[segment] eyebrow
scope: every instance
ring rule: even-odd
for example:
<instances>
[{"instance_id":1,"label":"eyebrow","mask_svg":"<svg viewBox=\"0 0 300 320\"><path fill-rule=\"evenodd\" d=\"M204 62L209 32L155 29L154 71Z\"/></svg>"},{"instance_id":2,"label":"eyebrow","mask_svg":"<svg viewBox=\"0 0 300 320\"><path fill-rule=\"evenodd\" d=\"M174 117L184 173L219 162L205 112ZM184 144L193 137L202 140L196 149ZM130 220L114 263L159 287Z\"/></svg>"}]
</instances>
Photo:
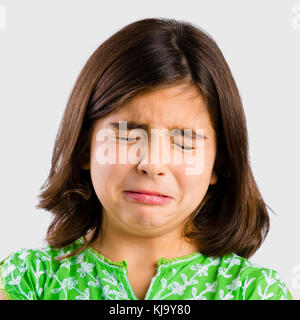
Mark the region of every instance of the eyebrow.
<instances>
[{"instance_id":1,"label":"eyebrow","mask_svg":"<svg viewBox=\"0 0 300 320\"><path fill-rule=\"evenodd\" d=\"M187 136L192 137L192 139L195 139L197 137L201 139L207 139L207 137L203 135L198 133L194 130L190 129L189 130L184 132L184 129L188 130L186 129L188 128L176 127L168 128L170 130L176 129L179 130L182 136L185 134ZM143 123L139 123L132 121L127 121L127 129L130 130L138 129L142 129L148 132L149 132L149 128L150 129L148 125ZM119 122L110 122L109 125L116 129L119 129Z\"/></svg>"}]
</instances>

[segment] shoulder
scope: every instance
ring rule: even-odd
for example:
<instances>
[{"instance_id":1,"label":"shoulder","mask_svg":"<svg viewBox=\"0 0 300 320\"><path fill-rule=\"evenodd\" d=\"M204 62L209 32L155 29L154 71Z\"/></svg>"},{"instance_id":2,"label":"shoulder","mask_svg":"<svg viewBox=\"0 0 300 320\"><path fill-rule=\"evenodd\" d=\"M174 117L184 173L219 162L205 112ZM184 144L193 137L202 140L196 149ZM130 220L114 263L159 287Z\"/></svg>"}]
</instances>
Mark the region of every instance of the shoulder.
<instances>
[{"instance_id":1,"label":"shoulder","mask_svg":"<svg viewBox=\"0 0 300 320\"><path fill-rule=\"evenodd\" d=\"M239 289L239 300L293 300L292 296L286 285L279 274L279 272L271 268L261 266L243 257L237 255L233 253L222 258L221 267L221 272L225 277L231 274L235 287Z\"/></svg>"},{"instance_id":2,"label":"shoulder","mask_svg":"<svg viewBox=\"0 0 300 320\"><path fill-rule=\"evenodd\" d=\"M61 261L57 261L55 258L65 254L75 249L76 245L72 244L62 249L57 249L50 246L35 248L21 248L16 250L11 253L4 259L0 261L0 290L8 299L17 300L39 300L43 292L46 281L49 277L51 278L55 271L62 263Z\"/></svg>"},{"instance_id":3,"label":"shoulder","mask_svg":"<svg viewBox=\"0 0 300 320\"><path fill-rule=\"evenodd\" d=\"M37 292L33 289L42 276L45 271L41 269L45 269L44 262L42 259L42 251L40 250L22 248L12 252L12 253L0 262L0 272L1 290L9 299L18 300L30 300L37 299L37 295L41 293L39 289Z\"/></svg>"}]
</instances>

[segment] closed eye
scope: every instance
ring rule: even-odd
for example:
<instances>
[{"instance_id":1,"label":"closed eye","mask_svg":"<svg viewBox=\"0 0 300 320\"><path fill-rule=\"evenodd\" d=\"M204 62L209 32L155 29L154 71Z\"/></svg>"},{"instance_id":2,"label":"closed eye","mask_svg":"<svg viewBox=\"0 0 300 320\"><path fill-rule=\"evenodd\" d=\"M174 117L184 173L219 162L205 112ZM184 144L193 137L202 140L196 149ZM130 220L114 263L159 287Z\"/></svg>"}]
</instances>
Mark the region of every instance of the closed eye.
<instances>
[{"instance_id":1,"label":"closed eye","mask_svg":"<svg viewBox=\"0 0 300 320\"><path fill-rule=\"evenodd\" d=\"M134 138L120 137L117 138L124 141L136 141L136 139Z\"/></svg>"},{"instance_id":2,"label":"closed eye","mask_svg":"<svg viewBox=\"0 0 300 320\"><path fill-rule=\"evenodd\" d=\"M191 150L196 149L190 146L188 146L180 145L175 143L175 145L179 146L182 149L187 150ZM136 139L135 138L119 137L118 138L119 140L126 141L136 141Z\"/></svg>"},{"instance_id":3,"label":"closed eye","mask_svg":"<svg viewBox=\"0 0 300 320\"><path fill-rule=\"evenodd\" d=\"M187 146L181 146L183 145L175 144L178 146L182 149L189 150L196 149L194 148L189 146L185 147Z\"/></svg>"}]
</instances>

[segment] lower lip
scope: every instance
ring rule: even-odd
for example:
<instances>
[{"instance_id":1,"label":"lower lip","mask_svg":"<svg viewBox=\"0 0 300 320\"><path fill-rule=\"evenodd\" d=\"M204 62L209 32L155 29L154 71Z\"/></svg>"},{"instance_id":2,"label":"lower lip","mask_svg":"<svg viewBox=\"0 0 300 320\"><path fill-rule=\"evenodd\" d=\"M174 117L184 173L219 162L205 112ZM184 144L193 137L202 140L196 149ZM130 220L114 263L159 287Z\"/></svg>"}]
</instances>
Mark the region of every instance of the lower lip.
<instances>
[{"instance_id":1,"label":"lower lip","mask_svg":"<svg viewBox=\"0 0 300 320\"><path fill-rule=\"evenodd\" d=\"M151 204L160 205L169 203L172 199L173 198L167 197L162 197L154 195L138 193L131 192L129 191L125 191L124 194L130 199L132 199L136 201L148 204Z\"/></svg>"}]
</instances>

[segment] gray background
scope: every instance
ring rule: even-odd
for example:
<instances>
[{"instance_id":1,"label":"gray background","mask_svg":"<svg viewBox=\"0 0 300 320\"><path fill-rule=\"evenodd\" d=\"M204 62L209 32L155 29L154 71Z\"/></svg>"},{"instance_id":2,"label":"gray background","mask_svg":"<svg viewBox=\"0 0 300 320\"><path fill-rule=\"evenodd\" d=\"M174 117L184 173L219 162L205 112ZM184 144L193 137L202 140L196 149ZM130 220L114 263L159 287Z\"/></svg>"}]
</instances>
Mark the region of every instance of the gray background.
<instances>
[{"instance_id":1,"label":"gray background","mask_svg":"<svg viewBox=\"0 0 300 320\"><path fill-rule=\"evenodd\" d=\"M46 178L49 170L53 145L60 120L76 78L87 59L101 43L124 26L139 19L150 17L165 17L188 21L196 24L212 35L221 49L231 69L238 86L244 105L249 135L250 159L256 181L266 203L276 212L277 217L270 211L271 229L266 240L250 261L276 270L287 284L295 299L300 299L300 251L299 172L299 136L300 24L300 1L249 1L165 1L69 1L65 0L37 1L6 1L0 0L0 10L3 14L0 23L0 94L1 190L0 259L4 258L14 250L21 247L33 248L45 245L43 241L51 217L48 212L34 209L39 189Z\"/></svg>"}]
</instances>

